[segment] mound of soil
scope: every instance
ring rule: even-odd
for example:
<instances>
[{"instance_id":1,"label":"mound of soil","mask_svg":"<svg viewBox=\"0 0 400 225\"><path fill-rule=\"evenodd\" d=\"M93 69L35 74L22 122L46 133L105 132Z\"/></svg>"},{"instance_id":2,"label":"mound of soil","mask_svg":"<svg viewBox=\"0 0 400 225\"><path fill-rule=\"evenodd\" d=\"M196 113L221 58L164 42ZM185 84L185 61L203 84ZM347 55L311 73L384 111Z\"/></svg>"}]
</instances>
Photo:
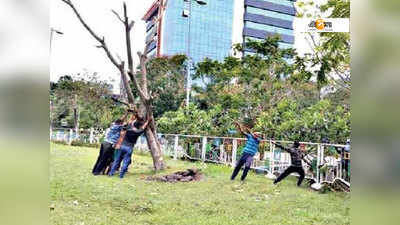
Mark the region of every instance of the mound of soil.
<instances>
[{"instance_id":1,"label":"mound of soil","mask_svg":"<svg viewBox=\"0 0 400 225\"><path fill-rule=\"evenodd\" d=\"M171 174L160 176L150 176L145 179L147 180L154 181L169 182L174 183L179 182L183 182L198 181L202 179L203 179L203 175L200 171L199 169L193 168L192 169L188 169L183 171L179 171Z\"/></svg>"}]
</instances>

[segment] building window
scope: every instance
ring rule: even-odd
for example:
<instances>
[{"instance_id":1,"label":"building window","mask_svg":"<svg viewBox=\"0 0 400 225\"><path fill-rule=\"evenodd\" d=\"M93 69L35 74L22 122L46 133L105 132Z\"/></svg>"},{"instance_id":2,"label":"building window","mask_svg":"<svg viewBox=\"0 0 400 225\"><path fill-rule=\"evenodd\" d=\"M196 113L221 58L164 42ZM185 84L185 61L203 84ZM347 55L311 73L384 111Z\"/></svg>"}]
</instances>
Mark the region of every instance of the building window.
<instances>
[{"instance_id":1,"label":"building window","mask_svg":"<svg viewBox=\"0 0 400 225\"><path fill-rule=\"evenodd\" d=\"M289 0L263 0L265 1L277 4L288 6L294 7L294 2Z\"/></svg>"},{"instance_id":2,"label":"building window","mask_svg":"<svg viewBox=\"0 0 400 225\"><path fill-rule=\"evenodd\" d=\"M262 15L275 18L286 20L288 20L292 21L294 18L294 16L282 13L280 13L268 10L257 8L249 6L246 7L246 12L248 13Z\"/></svg>"},{"instance_id":3,"label":"building window","mask_svg":"<svg viewBox=\"0 0 400 225\"><path fill-rule=\"evenodd\" d=\"M183 17L188 17L189 15L189 10L185 9L183 9L182 14Z\"/></svg>"},{"instance_id":4,"label":"building window","mask_svg":"<svg viewBox=\"0 0 400 225\"><path fill-rule=\"evenodd\" d=\"M250 21L246 21L245 23L245 27L251 28L259 30L262 30L274 33L289 35L292 35L293 37L294 33L293 30L287 29L282 28L269 25L256 23Z\"/></svg>"}]
</instances>

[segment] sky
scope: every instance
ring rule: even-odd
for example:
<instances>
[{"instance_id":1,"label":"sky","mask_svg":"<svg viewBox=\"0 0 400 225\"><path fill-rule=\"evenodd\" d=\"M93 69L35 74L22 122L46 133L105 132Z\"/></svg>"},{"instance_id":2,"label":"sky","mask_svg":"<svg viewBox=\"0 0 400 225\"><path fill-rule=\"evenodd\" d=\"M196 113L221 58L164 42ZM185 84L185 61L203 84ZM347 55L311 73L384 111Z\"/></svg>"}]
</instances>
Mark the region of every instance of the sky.
<instances>
[{"instance_id":1,"label":"sky","mask_svg":"<svg viewBox=\"0 0 400 225\"><path fill-rule=\"evenodd\" d=\"M113 83L115 87L119 85L119 75L118 71L105 55L103 50L95 47L97 44L93 37L86 31L68 6L60 0L51 0L50 11L50 29L52 28L63 32L62 36L53 32L51 47L51 56L50 81L57 81L60 76L77 74L86 72L90 73L97 72L101 79ZM126 58L123 24L121 23L111 11L112 9L122 14L122 8L123 0L72 0L83 17L86 21L99 36L104 36L107 43L110 49L115 56L119 55L122 59ZM127 2L129 16L135 23L132 33L132 49L133 53L143 50L144 46L145 32L145 23L141 19L154 0L132 0ZM310 47L304 39L303 34L296 32L296 27L294 27L295 33L295 47L300 54L310 51ZM134 63L137 64L138 59L134 53Z\"/></svg>"},{"instance_id":2,"label":"sky","mask_svg":"<svg viewBox=\"0 0 400 225\"><path fill-rule=\"evenodd\" d=\"M102 49L96 48L96 40L87 32L67 5L60 0L52 0L50 10L50 29L52 28L63 32L63 35L53 34L51 49L50 81L56 81L59 77L64 75L82 73L86 71L90 73L97 72L102 79L110 81L109 77L119 81L119 72L109 60ZM122 14L123 10L123 0L72 0L81 15L97 34L104 37L112 53L117 57L126 58L125 45L124 28L122 24L110 10L114 10ZM154 0L132 0L127 2L128 13L130 18L136 22L131 34L132 42L132 50L134 54L134 61L137 63L136 51L142 51L144 47L145 31L145 23L141 19Z\"/></svg>"}]
</instances>

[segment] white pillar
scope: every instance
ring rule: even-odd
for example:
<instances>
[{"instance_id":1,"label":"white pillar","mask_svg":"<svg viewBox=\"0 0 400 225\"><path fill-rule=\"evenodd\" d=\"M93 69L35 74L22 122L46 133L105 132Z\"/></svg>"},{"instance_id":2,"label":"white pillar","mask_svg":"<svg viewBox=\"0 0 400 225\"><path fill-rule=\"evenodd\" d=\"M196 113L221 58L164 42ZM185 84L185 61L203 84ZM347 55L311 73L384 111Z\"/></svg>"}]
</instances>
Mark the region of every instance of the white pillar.
<instances>
[{"instance_id":1,"label":"white pillar","mask_svg":"<svg viewBox=\"0 0 400 225\"><path fill-rule=\"evenodd\" d=\"M225 161L223 159L224 148L224 145L222 144L218 147L220 147L220 152L219 161L221 162Z\"/></svg>"},{"instance_id":2,"label":"white pillar","mask_svg":"<svg viewBox=\"0 0 400 225\"><path fill-rule=\"evenodd\" d=\"M71 128L69 131L69 145L71 145L73 138L73 131Z\"/></svg>"},{"instance_id":3,"label":"white pillar","mask_svg":"<svg viewBox=\"0 0 400 225\"><path fill-rule=\"evenodd\" d=\"M321 165L324 164L324 150L325 148L324 147L326 146L322 145L321 146L321 151L320 155L321 153L320 163ZM321 182L323 182L324 178L325 178L322 174L321 172L320 181Z\"/></svg>"},{"instance_id":4,"label":"white pillar","mask_svg":"<svg viewBox=\"0 0 400 225\"><path fill-rule=\"evenodd\" d=\"M61 136L61 132L62 131L58 130L56 136L56 140L58 141L63 140Z\"/></svg>"},{"instance_id":5,"label":"white pillar","mask_svg":"<svg viewBox=\"0 0 400 225\"><path fill-rule=\"evenodd\" d=\"M343 171L342 164L342 160L343 160L341 156L340 155L339 166L338 165L339 170L338 177L341 178L342 178L342 169Z\"/></svg>"},{"instance_id":6,"label":"white pillar","mask_svg":"<svg viewBox=\"0 0 400 225\"><path fill-rule=\"evenodd\" d=\"M275 151L275 144L270 141L270 155L271 153L270 157L271 155L270 160L270 171L272 175L274 172L274 162L275 158L274 160L275 154L274 155Z\"/></svg>"},{"instance_id":7,"label":"white pillar","mask_svg":"<svg viewBox=\"0 0 400 225\"><path fill-rule=\"evenodd\" d=\"M267 159L267 151L266 151L266 148L264 147L264 155L263 155L263 159L262 160L264 160L264 161ZM264 145L265 146L265 145Z\"/></svg>"},{"instance_id":8,"label":"white pillar","mask_svg":"<svg viewBox=\"0 0 400 225\"><path fill-rule=\"evenodd\" d=\"M201 158L203 162L205 161L206 149L207 142L207 138L206 136L202 138L202 151Z\"/></svg>"},{"instance_id":9,"label":"white pillar","mask_svg":"<svg viewBox=\"0 0 400 225\"><path fill-rule=\"evenodd\" d=\"M175 135L174 146L174 154L173 159L176 160L177 160L178 155L178 151L179 137L178 135Z\"/></svg>"},{"instance_id":10,"label":"white pillar","mask_svg":"<svg viewBox=\"0 0 400 225\"><path fill-rule=\"evenodd\" d=\"M90 132L89 141L91 144L94 142L94 129L92 128L90 128Z\"/></svg>"},{"instance_id":11,"label":"white pillar","mask_svg":"<svg viewBox=\"0 0 400 225\"><path fill-rule=\"evenodd\" d=\"M319 185L320 181L320 173L319 168L320 162L321 148L321 144L318 144L317 147L317 157L316 172L316 183L318 183Z\"/></svg>"},{"instance_id":12,"label":"white pillar","mask_svg":"<svg viewBox=\"0 0 400 225\"><path fill-rule=\"evenodd\" d=\"M237 139L233 139L232 146L232 155L231 166L234 167L235 167L236 163L237 147Z\"/></svg>"}]
</instances>

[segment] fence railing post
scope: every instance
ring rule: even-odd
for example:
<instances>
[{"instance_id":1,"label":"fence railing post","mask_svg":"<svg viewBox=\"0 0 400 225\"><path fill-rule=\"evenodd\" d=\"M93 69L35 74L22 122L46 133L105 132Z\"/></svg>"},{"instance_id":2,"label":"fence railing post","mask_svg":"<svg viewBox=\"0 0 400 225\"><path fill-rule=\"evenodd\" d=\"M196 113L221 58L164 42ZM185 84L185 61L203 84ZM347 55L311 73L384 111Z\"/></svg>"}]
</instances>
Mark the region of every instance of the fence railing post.
<instances>
[{"instance_id":1,"label":"fence railing post","mask_svg":"<svg viewBox=\"0 0 400 225\"><path fill-rule=\"evenodd\" d=\"M207 138L205 135L202 139L202 149L201 158L203 162L205 161L207 142Z\"/></svg>"},{"instance_id":2,"label":"fence railing post","mask_svg":"<svg viewBox=\"0 0 400 225\"><path fill-rule=\"evenodd\" d=\"M321 166L323 163L324 165L324 152L325 146L323 145L321 145L320 161ZM322 172L320 175L320 182L323 182L325 178Z\"/></svg>"},{"instance_id":3,"label":"fence railing post","mask_svg":"<svg viewBox=\"0 0 400 225\"><path fill-rule=\"evenodd\" d=\"M274 161L275 153L274 155L275 149L275 144L271 142L273 141L271 140L270 140L270 173L273 174L274 170Z\"/></svg>"},{"instance_id":4,"label":"fence railing post","mask_svg":"<svg viewBox=\"0 0 400 225\"><path fill-rule=\"evenodd\" d=\"M219 146L220 148L219 161L222 162L223 162L223 158L224 148L224 144L222 144Z\"/></svg>"},{"instance_id":5,"label":"fence railing post","mask_svg":"<svg viewBox=\"0 0 400 225\"><path fill-rule=\"evenodd\" d=\"M61 140L62 141L64 137L61 137L61 132L59 129L56 134L56 140L59 141Z\"/></svg>"},{"instance_id":6,"label":"fence railing post","mask_svg":"<svg viewBox=\"0 0 400 225\"><path fill-rule=\"evenodd\" d=\"M73 136L73 131L71 128L69 131L69 137L68 144L71 145L72 144Z\"/></svg>"},{"instance_id":7,"label":"fence railing post","mask_svg":"<svg viewBox=\"0 0 400 225\"><path fill-rule=\"evenodd\" d=\"M232 155L231 166L234 167L235 167L236 163L237 147L237 139L233 139L232 144Z\"/></svg>"},{"instance_id":8,"label":"fence railing post","mask_svg":"<svg viewBox=\"0 0 400 225\"><path fill-rule=\"evenodd\" d=\"M177 160L178 154L179 137L178 135L177 135L175 135L174 146L174 152L173 159L176 160Z\"/></svg>"},{"instance_id":9,"label":"fence railing post","mask_svg":"<svg viewBox=\"0 0 400 225\"><path fill-rule=\"evenodd\" d=\"M94 129L92 128L90 128L90 133L89 140L90 144L93 144L94 140Z\"/></svg>"},{"instance_id":10,"label":"fence railing post","mask_svg":"<svg viewBox=\"0 0 400 225\"><path fill-rule=\"evenodd\" d=\"M260 159L265 161L267 158L267 152L265 146L264 149L263 159Z\"/></svg>"},{"instance_id":11,"label":"fence railing post","mask_svg":"<svg viewBox=\"0 0 400 225\"><path fill-rule=\"evenodd\" d=\"M317 147L317 163L316 168L317 166L316 171L316 183L318 183L319 185L320 181L320 172L319 168L320 162L321 148L321 144L318 144Z\"/></svg>"},{"instance_id":12,"label":"fence railing post","mask_svg":"<svg viewBox=\"0 0 400 225\"><path fill-rule=\"evenodd\" d=\"M338 175L339 178L342 178L342 174L343 168L342 169L343 164L342 161L343 159L341 155L339 158L340 159L338 165L339 172Z\"/></svg>"}]
</instances>

